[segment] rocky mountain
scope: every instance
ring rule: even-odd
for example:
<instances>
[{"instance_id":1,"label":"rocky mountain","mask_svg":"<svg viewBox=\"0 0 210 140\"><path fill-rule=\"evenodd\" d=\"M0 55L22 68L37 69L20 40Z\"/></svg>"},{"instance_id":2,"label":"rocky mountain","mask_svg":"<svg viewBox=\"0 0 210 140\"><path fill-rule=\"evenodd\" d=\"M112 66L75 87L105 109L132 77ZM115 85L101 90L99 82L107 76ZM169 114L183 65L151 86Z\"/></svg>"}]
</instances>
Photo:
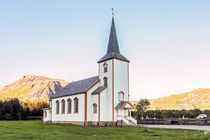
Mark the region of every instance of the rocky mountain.
<instances>
[{"instance_id":1,"label":"rocky mountain","mask_svg":"<svg viewBox=\"0 0 210 140\"><path fill-rule=\"evenodd\" d=\"M204 110L205 109L210 109L210 88L199 88L199 89L181 94L176 94L165 97L155 99L150 101L151 104L150 109L179 109L177 110L186 109L194 109L196 108Z\"/></svg>"},{"instance_id":2,"label":"rocky mountain","mask_svg":"<svg viewBox=\"0 0 210 140\"><path fill-rule=\"evenodd\" d=\"M0 91L0 99L11 98L17 98L22 101L33 101L31 102L38 101L47 101L49 100L49 96L53 94L58 90L67 85L69 83L62 80L56 79L39 76L31 75L26 75L28 76L24 76L20 79L6 86L1 90Z\"/></svg>"}]
</instances>

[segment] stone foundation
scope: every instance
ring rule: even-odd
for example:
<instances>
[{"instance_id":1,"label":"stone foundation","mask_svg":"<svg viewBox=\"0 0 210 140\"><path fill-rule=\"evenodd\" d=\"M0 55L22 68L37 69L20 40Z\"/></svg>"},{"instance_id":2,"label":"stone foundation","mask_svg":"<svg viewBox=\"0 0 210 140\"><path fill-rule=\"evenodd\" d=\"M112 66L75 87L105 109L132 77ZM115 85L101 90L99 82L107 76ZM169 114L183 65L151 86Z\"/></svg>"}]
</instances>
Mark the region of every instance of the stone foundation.
<instances>
[{"instance_id":1,"label":"stone foundation","mask_svg":"<svg viewBox=\"0 0 210 140\"><path fill-rule=\"evenodd\" d=\"M118 121L117 122L117 126L127 126L129 125L124 122L125 121L120 120Z\"/></svg>"},{"instance_id":2,"label":"stone foundation","mask_svg":"<svg viewBox=\"0 0 210 140\"><path fill-rule=\"evenodd\" d=\"M51 121L43 121L44 124L51 124Z\"/></svg>"},{"instance_id":3,"label":"stone foundation","mask_svg":"<svg viewBox=\"0 0 210 140\"><path fill-rule=\"evenodd\" d=\"M84 126L84 121L52 121L52 123L66 124L70 124L77 125Z\"/></svg>"},{"instance_id":4,"label":"stone foundation","mask_svg":"<svg viewBox=\"0 0 210 140\"><path fill-rule=\"evenodd\" d=\"M117 126L117 122L107 121L99 121L101 122L93 121L85 121L84 124L84 126Z\"/></svg>"},{"instance_id":5,"label":"stone foundation","mask_svg":"<svg viewBox=\"0 0 210 140\"><path fill-rule=\"evenodd\" d=\"M99 121L101 122L93 121L51 121L53 122L49 121L44 121L46 122L42 122L47 124L49 123L53 123L66 124L70 124L84 126L128 126L125 122L121 121L114 121L116 122L110 121Z\"/></svg>"}]
</instances>

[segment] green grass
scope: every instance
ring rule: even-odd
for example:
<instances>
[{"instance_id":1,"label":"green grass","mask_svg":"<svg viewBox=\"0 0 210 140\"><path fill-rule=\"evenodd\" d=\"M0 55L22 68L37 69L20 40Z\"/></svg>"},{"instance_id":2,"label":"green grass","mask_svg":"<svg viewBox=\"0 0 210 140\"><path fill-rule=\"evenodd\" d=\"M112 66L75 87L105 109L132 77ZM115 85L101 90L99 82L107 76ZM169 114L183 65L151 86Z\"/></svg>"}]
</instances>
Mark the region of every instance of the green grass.
<instances>
[{"instance_id":1,"label":"green grass","mask_svg":"<svg viewBox=\"0 0 210 140\"><path fill-rule=\"evenodd\" d=\"M104 140L108 139L108 140L112 139L119 140L151 140L160 140L158 139L165 140L206 140L210 139L210 132L204 131L181 130L161 129L154 129L139 127L87 127L77 126L66 124L44 124L40 121L0 121L0 139L12 139L16 140L19 139L23 140L24 139L31 139L29 140L35 139L39 140L46 139L56 140L60 139L77 140Z\"/></svg>"}]
</instances>

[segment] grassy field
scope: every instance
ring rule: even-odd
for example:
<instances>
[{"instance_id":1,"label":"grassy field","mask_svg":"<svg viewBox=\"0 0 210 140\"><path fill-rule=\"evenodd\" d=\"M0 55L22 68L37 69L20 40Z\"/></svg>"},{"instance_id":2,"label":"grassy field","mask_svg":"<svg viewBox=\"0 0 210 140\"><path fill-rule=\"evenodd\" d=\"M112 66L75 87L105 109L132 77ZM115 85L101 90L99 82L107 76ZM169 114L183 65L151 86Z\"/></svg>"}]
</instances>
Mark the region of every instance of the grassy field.
<instances>
[{"instance_id":1,"label":"grassy field","mask_svg":"<svg viewBox=\"0 0 210 140\"><path fill-rule=\"evenodd\" d=\"M210 140L210 132L200 131L181 130L159 129L151 129L139 127L87 127L77 126L66 124L44 124L40 121L0 121L0 139L15 139L13 140L22 139L40 139L38 140L45 139L64 139L75 140L73 139L80 140L104 140L108 139L108 140L112 139L121 140L149 140L151 139L160 140L158 139L165 140Z\"/></svg>"}]
</instances>

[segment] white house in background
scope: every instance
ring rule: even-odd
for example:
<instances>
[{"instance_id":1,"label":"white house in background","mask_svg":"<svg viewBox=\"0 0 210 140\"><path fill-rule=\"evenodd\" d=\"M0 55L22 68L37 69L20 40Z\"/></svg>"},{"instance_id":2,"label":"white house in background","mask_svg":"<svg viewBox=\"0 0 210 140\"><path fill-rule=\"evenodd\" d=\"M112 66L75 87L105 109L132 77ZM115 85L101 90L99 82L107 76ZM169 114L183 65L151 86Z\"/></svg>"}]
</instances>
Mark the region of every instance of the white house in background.
<instances>
[{"instance_id":1,"label":"white house in background","mask_svg":"<svg viewBox=\"0 0 210 140\"><path fill-rule=\"evenodd\" d=\"M207 114L200 114L195 118L200 119L204 119L208 117Z\"/></svg>"},{"instance_id":2,"label":"white house in background","mask_svg":"<svg viewBox=\"0 0 210 140\"><path fill-rule=\"evenodd\" d=\"M104 57L101 58L98 62L98 76L93 77L71 83L55 94L50 98L50 108L43 108L43 123L68 123L87 126L88 125L106 126L107 125L119 126L126 125L136 125L137 121L131 117L131 111L133 107L129 101L129 60L124 57L120 52L118 44L114 21L112 17L112 22L109 40L107 51Z\"/></svg>"}]
</instances>

